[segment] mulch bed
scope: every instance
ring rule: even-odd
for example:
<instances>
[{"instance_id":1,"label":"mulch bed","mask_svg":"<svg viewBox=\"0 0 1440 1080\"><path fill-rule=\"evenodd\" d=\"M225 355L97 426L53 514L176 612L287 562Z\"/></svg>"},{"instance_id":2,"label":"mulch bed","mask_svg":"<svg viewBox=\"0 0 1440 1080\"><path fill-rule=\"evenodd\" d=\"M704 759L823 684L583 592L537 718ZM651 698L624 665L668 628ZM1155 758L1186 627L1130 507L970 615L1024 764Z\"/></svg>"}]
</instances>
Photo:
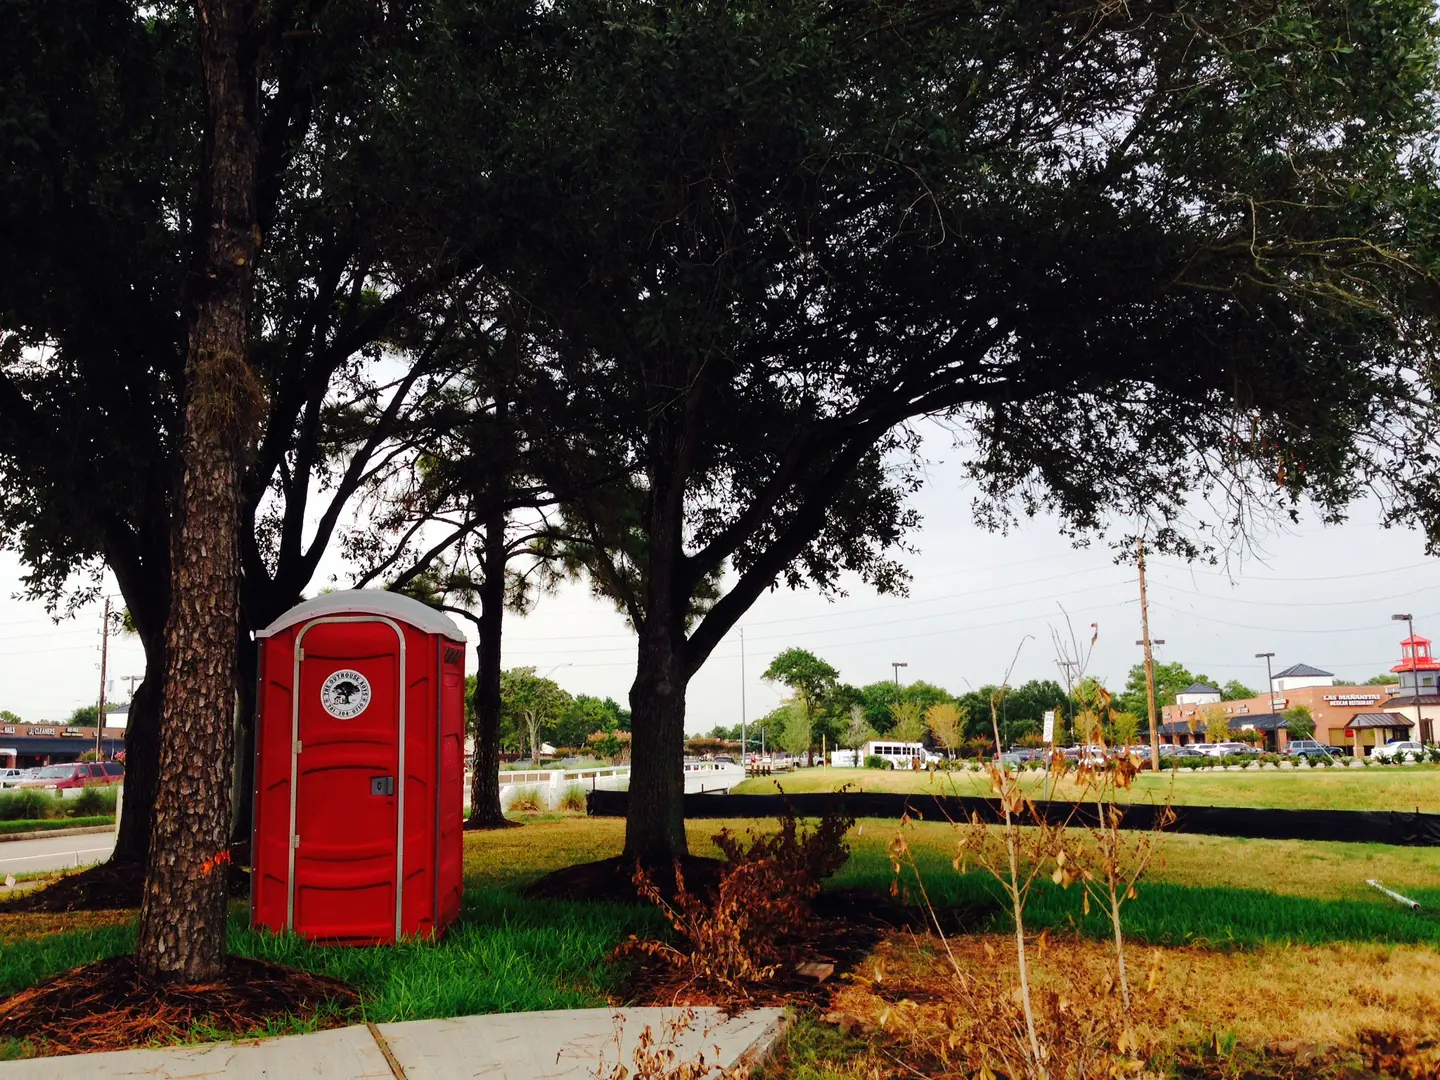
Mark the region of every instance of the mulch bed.
<instances>
[{"instance_id":1,"label":"mulch bed","mask_svg":"<svg viewBox=\"0 0 1440 1080\"><path fill-rule=\"evenodd\" d=\"M338 980L247 958L229 957L222 979L209 984L177 985L158 982L140 976L130 955L102 960L51 978L0 1003L0 1030L6 1037L23 1041L40 1054L96 1052L193 1039L197 1028L212 1030L218 1035L245 1035L275 1020L319 1018L321 1028L344 1023L343 1011L358 1006L358 994Z\"/></svg>"},{"instance_id":2,"label":"mulch bed","mask_svg":"<svg viewBox=\"0 0 1440 1080\"><path fill-rule=\"evenodd\" d=\"M11 900L0 901L0 914L15 912L39 912L54 913L135 909L141 904L145 872L144 864L106 862L60 878L50 885L28 892ZM228 882L231 897L249 897L249 876L232 862Z\"/></svg>"},{"instance_id":3,"label":"mulch bed","mask_svg":"<svg viewBox=\"0 0 1440 1080\"><path fill-rule=\"evenodd\" d=\"M523 823L502 818L498 821L489 821L467 818L462 827L465 832L478 831L492 831L523 827Z\"/></svg>"},{"instance_id":4,"label":"mulch bed","mask_svg":"<svg viewBox=\"0 0 1440 1080\"><path fill-rule=\"evenodd\" d=\"M522 895L531 899L649 904L639 896L634 883L635 861L622 856L562 868L544 876L522 890ZM718 886L725 863L717 859L688 855L679 861L687 889L699 896L713 895ZM673 900L675 888L672 862L651 873L652 880L667 900Z\"/></svg>"}]
</instances>

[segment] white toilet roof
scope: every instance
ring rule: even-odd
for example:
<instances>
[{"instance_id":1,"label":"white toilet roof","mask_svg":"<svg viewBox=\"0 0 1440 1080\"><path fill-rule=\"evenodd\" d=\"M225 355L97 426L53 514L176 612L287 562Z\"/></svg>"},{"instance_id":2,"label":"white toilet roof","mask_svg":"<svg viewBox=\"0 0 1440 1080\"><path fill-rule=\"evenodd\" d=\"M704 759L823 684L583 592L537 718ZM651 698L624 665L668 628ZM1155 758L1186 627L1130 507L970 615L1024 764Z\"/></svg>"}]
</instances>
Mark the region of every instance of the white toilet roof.
<instances>
[{"instance_id":1,"label":"white toilet roof","mask_svg":"<svg viewBox=\"0 0 1440 1080\"><path fill-rule=\"evenodd\" d=\"M446 614L401 593L377 589L357 589L325 593L296 605L258 633L257 638L273 636L289 627L318 617L347 614L370 614L384 616L431 634L437 634L459 642L466 640L461 630Z\"/></svg>"}]
</instances>

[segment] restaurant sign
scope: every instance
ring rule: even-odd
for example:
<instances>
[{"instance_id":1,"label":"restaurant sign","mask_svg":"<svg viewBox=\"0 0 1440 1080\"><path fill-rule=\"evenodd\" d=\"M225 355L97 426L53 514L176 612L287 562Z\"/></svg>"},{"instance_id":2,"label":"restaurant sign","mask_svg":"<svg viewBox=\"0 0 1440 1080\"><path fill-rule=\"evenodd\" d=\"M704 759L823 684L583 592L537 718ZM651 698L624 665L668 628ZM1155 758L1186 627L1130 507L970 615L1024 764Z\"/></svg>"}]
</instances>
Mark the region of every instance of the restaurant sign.
<instances>
[{"instance_id":1,"label":"restaurant sign","mask_svg":"<svg viewBox=\"0 0 1440 1080\"><path fill-rule=\"evenodd\" d=\"M1378 693L1369 694L1324 695L1323 700L1335 706L1362 705L1372 705L1380 701L1385 695Z\"/></svg>"}]
</instances>

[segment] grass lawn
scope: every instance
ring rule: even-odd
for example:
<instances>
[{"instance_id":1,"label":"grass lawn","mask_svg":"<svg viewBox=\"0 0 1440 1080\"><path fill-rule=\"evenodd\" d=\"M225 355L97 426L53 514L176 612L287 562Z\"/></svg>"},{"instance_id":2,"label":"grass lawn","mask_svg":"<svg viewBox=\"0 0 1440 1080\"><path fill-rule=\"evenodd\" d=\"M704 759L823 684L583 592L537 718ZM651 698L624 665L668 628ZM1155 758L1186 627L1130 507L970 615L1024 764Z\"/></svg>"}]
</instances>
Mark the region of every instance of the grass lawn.
<instances>
[{"instance_id":1,"label":"grass lawn","mask_svg":"<svg viewBox=\"0 0 1440 1080\"><path fill-rule=\"evenodd\" d=\"M1415 765L1360 768L1265 769L1185 771L1140 774L1128 795L1133 800L1162 802L1171 797L1176 805L1268 807L1299 809L1388 810L1440 813L1440 766ZM774 793L778 787L790 793L830 792L849 784L861 791L989 796L989 779L979 772L918 773L906 771L816 767L780 777L748 779L734 789L735 794ZM1055 792L1055 798L1074 799L1080 794L1075 784L1065 781ZM1042 783L1041 773L1023 773L1022 778L1038 798Z\"/></svg>"},{"instance_id":2,"label":"grass lawn","mask_svg":"<svg viewBox=\"0 0 1440 1080\"><path fill-rule=\"evenodd\" d=\"M86 827L114 826L114 815L106 816L90 816L62 819L41 819L0 821L0 836L17 833L33 832Z\"/></svg>"},{"instance_id":3,"label":"grass lawn","mask_svg":"<svg viewBox=\"0 0 1440 1080\"><path fill-rule=\"evenodd\" d=\"M362 1018L375 1022L488 1012L606 1005L623 975L604 958L630 934L656 931L661 924L654 912L639 907L521 900L515 890L552 869L621 852L624 821L548 814L517 829L465 835L465 901L461 920L441 942L412 942L396 948L327 948L248 930L242 907L233 916L230 937L233 952L301 967L347 980L362 993ZM1348 964L1378 963L1376 956L1429 957L1440 989L1440 850L1172 835L1160 838L1160 859L1126 910L1128 939L1137 947L1166 946L1180 955L1272 956L1255 970L1270 979L1300 978L1319 956L1349 957ZM0 996L47 976L133 947L133 912L48 916L6 914L0 908ZM925 822L904 827L919 873L936 902L990 903L995 884L981 872L958 873L952 866L956 836L948 824ZM894 875L888 847L900 827L895 821L864 821L851 831L852 858L831 885L887 891ZM1029 928L1076 932L1076 942L1102 943L1108 931L1096 914L1085 916L1077 889L1063 891L1042 877L1028 910ZM1401 908L1363 884L1364 877L1378 877L1427 905L1418 913ZM692 852L715 855L711 837L725 822L702 821L688 826ZM1001 934L1008 921L997 911L983 929ZM765 823L731 822L739 832ZM913 870L905 867L903 881L913 891ZM1234 961L1236 980L1246 967Z\"/></svg>"}]
</instances>

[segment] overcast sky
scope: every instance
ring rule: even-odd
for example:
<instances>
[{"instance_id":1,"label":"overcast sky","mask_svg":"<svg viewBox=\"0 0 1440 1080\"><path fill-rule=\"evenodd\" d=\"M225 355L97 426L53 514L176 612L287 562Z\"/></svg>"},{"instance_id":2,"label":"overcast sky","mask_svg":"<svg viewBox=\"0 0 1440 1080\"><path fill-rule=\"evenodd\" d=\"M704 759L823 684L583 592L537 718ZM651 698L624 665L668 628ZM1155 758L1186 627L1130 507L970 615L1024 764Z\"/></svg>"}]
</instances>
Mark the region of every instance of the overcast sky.
<instances>
[{"instance_id":1,"label":"overcast sky","mask_svg":"<svg viewBox=\"0 0 1440 1080\"><path fill-rule=\"evenodd\" d=\"M1115 565L1108 547L1077 551L1046 521L1027 522L1005 537L975 527L959 467L934 459L929 468L930 483L914 500L925 519L906 562L914 578L909 598L880 598L860 587L833 603L813 594L778 591L764 596L745 617L744 696L748 717L761 717L779 702L782 692L759 678L772 656L791 645L810 649L836 666L845 680L859 685L893 676L892 662L903 661L902 680L925 679L956 691L1000 680L1019 646L1013 682L1059 676L1049 628L1063 625L1060 604L1082 634L1093 621L1100 631L1089 670L1117 690L1141 654L1138 591L1133 567ZM1313 523L1262 540L1263 558L1249 557L1227 574L1219 568L1152 558L1149 577L1152 634L1167 643L1156 651L1159 660L1177 660L1219 682L1233 678L1263 689L1266 668L1253 654L1273 650L1275 671L1301 661L1336 673L1340 680L1362 680L1397 663L1404 627L1389 620L1394 612L1413 612L1422 635L1440 630L1440 559L1426 558L1421 534L1378 528L1374 506L1361 505L1347 525L1325 528ZM0 706L30 719L60 720L96 698L99 687L99 605L55 626L41 606L11 598L20 590L20 568L12 554L0 552ZM634 668L634 640L617 614L578 586L542 600L531 617L509 618L503 653L506 666L533 665L571 691L626 700ZM721 644L690 685L687 728L693 732L740 721L742 687L739 630ZM142 652L134 641L111 637L110 671L121 699L128 697L122 677L142 673ZM343 566L332 562L312 593L336 574L344 586Z\"/></svg>"}]
</instances>

